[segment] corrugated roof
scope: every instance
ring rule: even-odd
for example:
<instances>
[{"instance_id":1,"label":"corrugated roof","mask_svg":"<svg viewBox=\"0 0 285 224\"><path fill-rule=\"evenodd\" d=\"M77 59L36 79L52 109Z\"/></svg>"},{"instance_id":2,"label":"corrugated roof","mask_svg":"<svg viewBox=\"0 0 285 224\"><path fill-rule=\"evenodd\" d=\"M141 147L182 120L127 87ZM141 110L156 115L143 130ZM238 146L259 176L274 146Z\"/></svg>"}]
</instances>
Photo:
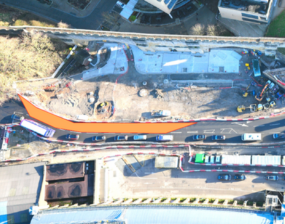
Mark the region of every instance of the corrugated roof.
<instances>
[{"instance_id":1,"label":"corrugated roof","mask_svg":"<svg viewBox=\"0 0 285 224\"><path fill-rule=\"evenodd\" d=\"M124 221L129 224L147 224L145 223L157 224L161 223L166 224L183 224L187 223L200 224L257 224L273 224L273 217L270 213L241 210L221 209L210 208L162 206L153 206L127 207L120 206L116 207L110 207L102 208L94 207L71 209L56 209L44 211L33 217L31 224L48 224L59 223L63 224L74 223L72 224L98 221L115 220Z\"/></svg>"},{"instance_id":2,"label":"corrugated roof","mask_svg":"<svg viewBox=\"0 0 285 224\"><path fill-rule=\"evenodd\" d=\"M85 163L83 162L78 162L74 163L57 164L47 165L46 168L46 181L60 180L67 179L77 178L84 177L84 173Z\"/></svg>"}]
</instances>

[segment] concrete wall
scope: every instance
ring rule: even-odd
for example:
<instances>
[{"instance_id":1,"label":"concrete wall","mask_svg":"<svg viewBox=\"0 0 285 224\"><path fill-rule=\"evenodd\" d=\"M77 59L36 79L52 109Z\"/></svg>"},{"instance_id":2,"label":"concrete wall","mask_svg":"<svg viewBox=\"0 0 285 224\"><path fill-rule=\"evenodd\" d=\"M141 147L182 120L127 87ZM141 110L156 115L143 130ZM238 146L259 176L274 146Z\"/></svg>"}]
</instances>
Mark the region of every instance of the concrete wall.
<instances>
[{"instance_id":1,"label":"concrete wall","mask_svg":"<svg viewBox=\"0 0 285 224\"><path fill-rule=\"evenodd\" d=\"M14 27L4 28L4 30L14 32L20 30L30 33L39 32L43 33L51 37L51 38L60 39L64 42L70 45L87 45L89 41L118 42L137 46L144 51L169 51L174 48L178 51L201 52L207 52L212 48L231 47L235 47L259 50L263 52L268 52L274 55L278 47L285 47L285 38L253 37L234 37L212 36L202 36L180 35L156 34L134 33L120 32L73 29L52 28L44 27L26 27Z\"/></svg>"}]
</instances>

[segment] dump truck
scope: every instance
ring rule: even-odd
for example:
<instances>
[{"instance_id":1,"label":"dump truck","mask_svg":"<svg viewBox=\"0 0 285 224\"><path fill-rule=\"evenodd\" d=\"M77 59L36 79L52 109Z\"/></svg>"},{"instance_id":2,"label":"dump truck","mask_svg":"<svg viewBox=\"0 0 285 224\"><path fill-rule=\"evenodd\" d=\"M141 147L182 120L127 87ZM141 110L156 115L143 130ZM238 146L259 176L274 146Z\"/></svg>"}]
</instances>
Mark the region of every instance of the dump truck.
<instances>
[{"instance_id":1,"label":"dump truck","mask_svg":"<svg viewBox=\"0 0 285 224\"><path fill-rule=\"evenodd\" d=\"M156 117L167 117L171 116L171 111L167 110L161 110L155 111L155 110L151 112L151 116Z\"/></svg>"}]
</instances>

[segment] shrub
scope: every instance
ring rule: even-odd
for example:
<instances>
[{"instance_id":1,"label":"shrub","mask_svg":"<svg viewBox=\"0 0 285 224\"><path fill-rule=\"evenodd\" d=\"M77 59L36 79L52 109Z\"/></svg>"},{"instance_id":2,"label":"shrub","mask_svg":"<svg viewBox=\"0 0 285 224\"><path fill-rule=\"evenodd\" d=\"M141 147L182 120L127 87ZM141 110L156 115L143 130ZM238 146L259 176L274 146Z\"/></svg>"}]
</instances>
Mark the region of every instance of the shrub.
<instances>
[{"instance_id":1,"label":"shrub","mask_svg":"<svg viewBox=\"0 0 285 224\"><path fill-rule=\"evenodd\" d=\"M132 15L133 16L129 16L131 17L129 18L131 22L135 21L136 20L136 16Z\"/></svg>"},{"instance_id":2,"label":"shrub","mask_svg":"<svg viewBox=\"0 0 285 224\"><path fill-rule=\"evenodd\" d=\"M185 198L181 198L180 201L181 204L183 202L187 199Z\"/></svg>"},{"instance_id":3,"label":"shrub","mask_svg":"<svg viewBox=\"0 0 285 224\"><path fill-rule=\"evenodd\" d=\"M192 198L191 197L190 202L194 202L196 199L197 198Z\"/></svg>"},{"instance_id":4,"label":"shrub","mask_svg":"<svg viewBox=\"0 0 285 224\"><path fill-rule=\"evenodd\" d=\"M218 203L222 204L222 202L223 204L225 200L223 199L219 199Z\"/></svg>"}]
</instances>

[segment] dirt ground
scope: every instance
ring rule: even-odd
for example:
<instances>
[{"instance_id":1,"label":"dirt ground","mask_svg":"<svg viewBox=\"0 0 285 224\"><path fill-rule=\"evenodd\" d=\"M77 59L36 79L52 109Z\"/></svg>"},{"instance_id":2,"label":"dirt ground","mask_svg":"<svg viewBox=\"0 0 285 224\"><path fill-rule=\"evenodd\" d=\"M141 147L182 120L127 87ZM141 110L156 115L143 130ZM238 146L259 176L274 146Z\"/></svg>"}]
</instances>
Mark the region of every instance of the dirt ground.
<instances>
[{"instance_id":1,"label":"dirt ground","mask_svg":"<svg viewBox=\"0 0 285 224\"><path fill-rule=\"evenodd\" d=\"M177 84L171 82L164 84L162 80L163 76L157 76L152 80L147 79L147 84L145 87L139 80L120 83L118 83L114 90L114 77L110 77L106 76L100 80L91 80L87 82L80 82L76 84L71 88L66 88L58 94L51 92L40 91L37 95L28 97L31 101L43 108L70 119L77 119L77 115L87 115L89 120L97 121L102 120L126 121L143 120L152 120L150 114L152 110L170 110L172 115L170 118L163 118L173 120L218 117L227 117L240 118L260 116L266 116L277 111L275 110L284 106L284 100L276 100L276 107L263 111L252 113L247 109L242 113L237 112L237 106L242 105L248 107L252 104L257 104L258 102L250 93L247 98L241 97L245 88L236 86L235 88L211 87L199 87L195 86L189 87L177 87ZM112 103L115 108L115 114L110 117L108 113L104 116L97 114L94 110L98 104L107 101ZM161 98L157 98L153 91L159 88L164 96ZM140 89L145 89L147 95L142 98L139 94ZM255 88L257 93L262 88L258 87L251 87L251 89ZM90 97L94 97L94 102L90 102ZM243 87L249 84L244 82Z\"/></svg>"}]
</instances>

